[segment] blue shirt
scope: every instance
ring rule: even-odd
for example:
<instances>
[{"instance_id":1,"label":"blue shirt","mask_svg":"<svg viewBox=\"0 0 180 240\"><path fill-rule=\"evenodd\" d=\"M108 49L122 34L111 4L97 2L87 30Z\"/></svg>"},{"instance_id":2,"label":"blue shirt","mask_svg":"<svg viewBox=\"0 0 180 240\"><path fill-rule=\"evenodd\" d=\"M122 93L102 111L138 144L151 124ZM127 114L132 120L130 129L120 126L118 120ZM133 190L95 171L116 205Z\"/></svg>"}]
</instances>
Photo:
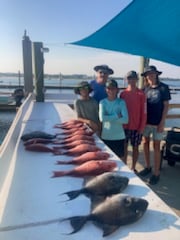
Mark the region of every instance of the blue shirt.
<instances>
[{"instance_id":1,"label":"blue shirt","mask_svg":"<svg viewBox=\"0 0 180 240\"><path fill-rule=\"evenodd\" d=\"M93 91L91 95L95 100L99 103L102 99L107 98L107 92L106 94L105 84L96 83L98 82L96 80L92 80L90 83L91 87L93 90Z\"/></svg>"},{"instance_id":2,"label":"blue shirt","mask_svg":"<svg viewBox=\"0 0 180 240\"><path fill-rule=\"evenodd\" d=\"M117 98L116 99L112 101L108 100L108 98L104 98L106 99L101 100L99 104L99 118L102 123L102 129L101 138L105 140L118 140L125 139L125 135L123 127L123 123L124 124L128 123L128 113L125 101L123 99ZM118 114L121 114L121 117L118 116Z\"/></svg>"}]
</instances>

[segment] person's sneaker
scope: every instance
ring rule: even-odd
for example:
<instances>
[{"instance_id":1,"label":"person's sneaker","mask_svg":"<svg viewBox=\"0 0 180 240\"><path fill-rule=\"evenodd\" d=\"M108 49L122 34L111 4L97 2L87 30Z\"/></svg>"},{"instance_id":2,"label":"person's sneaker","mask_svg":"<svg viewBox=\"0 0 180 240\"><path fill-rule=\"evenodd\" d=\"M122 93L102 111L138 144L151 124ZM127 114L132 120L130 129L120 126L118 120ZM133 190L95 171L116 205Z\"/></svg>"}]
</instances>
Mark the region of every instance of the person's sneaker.
<instances>
[{"instance_id":1,"label":"person's sneaker","mask_svg":"<svg viewBox=\"0 0 180 240\"><path fill-rule=\"evenodd\" d=\"M149 174L149 172L150 174L152 170L151 167L150 168L146 168L138 173L138 175L143 177Z\"/></svg>"},{"instance_id":2,"label":"person's sneaker","mask_svg":"<svg viewBox=\"0 0 180 240\"><path fill-rule=\"evenodd\" d=\"M160 175L156 176L157 175L152 175L149 180L149 184L153 185L157 184L160 178Z\"/></svg>"}]
</instances>

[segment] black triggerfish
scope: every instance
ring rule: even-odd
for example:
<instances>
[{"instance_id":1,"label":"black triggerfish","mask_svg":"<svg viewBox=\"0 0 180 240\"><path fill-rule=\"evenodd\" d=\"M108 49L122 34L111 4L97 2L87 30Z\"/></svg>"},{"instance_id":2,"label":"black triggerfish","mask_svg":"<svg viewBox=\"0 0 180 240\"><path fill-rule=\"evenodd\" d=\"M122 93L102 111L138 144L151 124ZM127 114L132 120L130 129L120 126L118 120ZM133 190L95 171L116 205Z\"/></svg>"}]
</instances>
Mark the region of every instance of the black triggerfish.
<instances>
[{"instance_id":1,"label":"black triggerfish","mask_svg":"<svg viewBox=\"0 0 180 240\"><path fill-rule=\"evenodd\" d=\"M77 190L71 191L62 194L67 194L67 195L69 198L69 200L75 199L77 197L81 194L84 194L92 199L92 200L97 197L101 197L101 199L103 199L108 196L122 192L127 186L129 181L129 180L127 177L123 176L121 176L119 172L114 171L112 172L107 172L93 178L84 184L86 185L82 188Z\"/></svg>"},{"instance_id":2,"label":"black triggerfish","mask_svg":"<svg viewBox=\"0 0 180 240\"><path fill-rule=\"evenodd\" d=\"M75 216L71 217L61 220L61 222L66 220L70 220L71 226L72 226L74 230L70 233L68 234L72 234L78 232L84 225L87 221L91 221L96 225L102 229L103 233L103 237L107 236L114 232L115 231L121 226L129 224L135 222L141 218L145 212L148 206L148 202L144 199L130 196L131 195L121 194L117 194L110 197L106 199L106 200L95 207L89 215L83 216Z\"/></svg>"}]
</instances>

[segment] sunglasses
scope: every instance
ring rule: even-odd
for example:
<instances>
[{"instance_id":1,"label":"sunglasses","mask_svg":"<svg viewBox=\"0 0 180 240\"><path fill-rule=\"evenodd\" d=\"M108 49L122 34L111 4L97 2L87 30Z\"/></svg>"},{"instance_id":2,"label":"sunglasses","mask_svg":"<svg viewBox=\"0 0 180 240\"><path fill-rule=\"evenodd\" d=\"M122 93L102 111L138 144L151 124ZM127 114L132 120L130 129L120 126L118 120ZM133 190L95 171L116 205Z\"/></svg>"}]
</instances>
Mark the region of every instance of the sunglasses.
<instances>
[{"instance_id":1,"label":"sunglasses","mask_svg":"<svg viewBox=\"0 0 180 240\"><path fill-rule=\"evenodd\" d=\"M108 72L104 71L97 71L101 74L108 74Z\"/></svg>"},{"instance_id":2,"label":"sunglasses","mask_svg":"<svg viewBox=\"0 0 180 240\"><path fill-rule=\"evenodd\" d=\"M85 87L79 87L79 90L84 90L82 89L86 90L89 90L89 87L87 86L83 86Z\"/></svg>"},{"instance_id":3,"label":"sunglasses","mask_svg":"<svg viewBox=\"0 0 180 240\"><path fill-rule=\"evenodd\" d=\"M112 87L106 87L106 89L111 91L118 90L118 88L116 87L110 86Z\"/></svg>"}]
</instances>

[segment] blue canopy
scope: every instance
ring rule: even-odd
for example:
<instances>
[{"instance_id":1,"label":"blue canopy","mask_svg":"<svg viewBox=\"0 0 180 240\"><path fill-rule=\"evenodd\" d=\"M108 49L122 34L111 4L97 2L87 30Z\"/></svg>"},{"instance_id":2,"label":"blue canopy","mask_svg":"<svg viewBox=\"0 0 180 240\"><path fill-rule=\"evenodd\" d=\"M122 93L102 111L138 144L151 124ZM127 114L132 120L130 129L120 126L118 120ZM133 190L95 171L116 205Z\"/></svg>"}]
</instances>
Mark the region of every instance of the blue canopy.
<instances>
[{"instance_id":1,"label":"blue canopy","mask_svg":"<svg viewBox=\"0 0 180 240\"><path fill-rule=\"evenodd\" d=\"M89 47L98 48L121 52L128 53L135 55L143 56L147 58L151 58L176 65L180 65L180 0L147 0L149 1L141 0L135 0L104 26L89 36L81 40L71 43L72 44Z\"/></svg>"}]
</instances>

